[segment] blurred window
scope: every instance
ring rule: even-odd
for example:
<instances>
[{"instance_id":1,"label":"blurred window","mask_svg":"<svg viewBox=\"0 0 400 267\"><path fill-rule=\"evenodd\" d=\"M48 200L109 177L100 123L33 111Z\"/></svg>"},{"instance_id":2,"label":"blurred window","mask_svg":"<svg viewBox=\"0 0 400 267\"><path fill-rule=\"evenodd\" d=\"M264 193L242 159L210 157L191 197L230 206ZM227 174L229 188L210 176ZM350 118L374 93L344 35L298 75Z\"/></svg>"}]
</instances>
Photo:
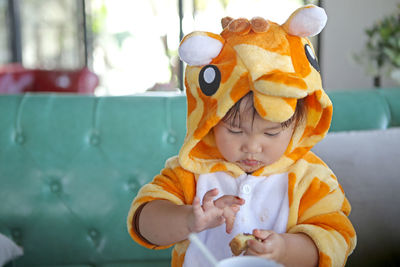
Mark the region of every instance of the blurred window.
<instances>
[{"instance_id":1,"label":"blurred window","mask_svg":"<svg viewBox=\"0 0 400 267\"><path fill-rule=\"evenodd\" d=\"M10 50L8 40L9 40L8 33L7 12L8 7L7 3L8 2L4 0L0 0L0 64L2 64L6 63L10 61Z\"/></svg>"},{"instance_id":2,"label":"blurred window","mask_svg":"<svg viewBox=\"0 0 400 267\"><path fill-rule=\"evenodd\" d=\"M21 22L22 55L23 65L30 68L63 69L75 69L83 67L85 63L83 35L83 26L81 22L82 10L81 1L63 0L19 0L19 6L21 14L20 18Z\"/></svg>"},{"instance_id":3,"label":"blurred window","mask_svg":"<svg viewBox=\"0 0 400 267\"><path fill-rule=\"evenodd\" d=\"M22 59L24 66L30 68L59 69L78 69L86 65L100 77L100 83L96 91L96 95L125 95L150 91L178 91L183 70L177 52L181 36L196 30L208 31L216 33L221 32L220 19L225 16L250 18L260 16L282 24L295 9L306 3L318 4L319 1L309 0L177 0L12 0L19 6ZM11 0L0 0L0 64L12 60L8 40L7 7ZM180 6L182 7L182 22L179 15ZM180 21L183 25L180 33Z\"/></svg>"},{"instance_id":4,"label":"blurred window","mask_svg":"<svg viewBox=\"0 0 400 267\"><path fill-rule=\"evenodd\" d=\"M93 46L93 69L101 78L101 84L96 94L115 95L120 95L144 92L150 90L176 91L179 86L177 77L179 64L177 53L179 42L179 27L178 0L171 0L91 0L89 6L91 27Z\"/></svg>"},{"instance_id":5,"label":"blurred window","mask_svg":"<svg viewBox=\"0 0 400 267\"><path fill-rule=\"evenodd\" d=\"M185 5L187 8L185 10L183 23L184 27L184 33L186 34L191 31L196 30L205 30L218 33L222 30L220 22L221 18L228 16L235 18L244 17L250 19L255 16L259 16L278 23L284 23L290 14L296 9L304 4L304 0L282 0L278 1L274 0L245 0L247 1L235 0L184 0Z\"/></svg>"}]
</instances>

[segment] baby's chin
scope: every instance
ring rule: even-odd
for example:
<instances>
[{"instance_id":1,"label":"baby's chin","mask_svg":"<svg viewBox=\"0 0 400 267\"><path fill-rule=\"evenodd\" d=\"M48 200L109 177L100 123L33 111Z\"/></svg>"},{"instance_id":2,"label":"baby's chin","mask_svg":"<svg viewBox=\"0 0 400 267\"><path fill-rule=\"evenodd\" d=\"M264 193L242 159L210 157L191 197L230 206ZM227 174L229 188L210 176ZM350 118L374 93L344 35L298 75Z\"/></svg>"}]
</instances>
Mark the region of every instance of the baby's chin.
<instances>
[{"instance_id":1,"label":"baby's chin","mask_svg":"<svg viewBox=\"0 0 400 267\"><path fill-rule=\"evenodd\" d=\"M264 164L259 164L255 166L250 166L240 163L236 163L242 170L248 174L250 174L256 171L265 166Z\"/></svg>"}]
</instances>

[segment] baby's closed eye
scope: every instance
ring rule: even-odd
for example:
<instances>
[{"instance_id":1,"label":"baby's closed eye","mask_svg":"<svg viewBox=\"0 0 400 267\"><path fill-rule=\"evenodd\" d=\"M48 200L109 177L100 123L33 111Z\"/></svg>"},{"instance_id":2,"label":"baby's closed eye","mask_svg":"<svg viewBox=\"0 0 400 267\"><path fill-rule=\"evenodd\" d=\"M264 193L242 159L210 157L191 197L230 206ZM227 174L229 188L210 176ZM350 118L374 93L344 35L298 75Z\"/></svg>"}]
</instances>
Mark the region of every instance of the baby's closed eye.
<instances>
[{"instance_id":1,"label":"baby's closed eye","mask_svg":"<svg viewBox=\"0 0 400 267\"><path fill-rule=\"evenodd\" d=\"M278 132L265 132L264 135L272 137L274 136L278 136L281 132L280 131Z\"/></svg>"},{"instance_id":2,"label":"baby's closed eye","mask_svg":"<svg viewBox=\"0 0 400 267\"><path fill-rule=\"evenodd\" d=\"M243 131L239 129L234 129L228 128L228 131L233 134L239 134L243 133Z\"/></svg>"}]
</instances>

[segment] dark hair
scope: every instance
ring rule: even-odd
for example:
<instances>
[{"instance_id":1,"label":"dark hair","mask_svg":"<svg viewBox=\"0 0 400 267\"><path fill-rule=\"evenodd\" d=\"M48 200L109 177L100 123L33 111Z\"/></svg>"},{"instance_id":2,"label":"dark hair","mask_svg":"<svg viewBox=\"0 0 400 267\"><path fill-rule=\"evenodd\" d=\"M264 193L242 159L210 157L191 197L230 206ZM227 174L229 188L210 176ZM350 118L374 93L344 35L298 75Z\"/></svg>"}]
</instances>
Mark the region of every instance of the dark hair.
<instances>
[{"instance_id":1,"label":"dark hair","mask_svg":"<svg viewBox=\"0 0 400 267\"><path fill-rule=\"evenodd\" d=\"M249 93L244 96L231 107L221 121L229 122L231 126L240 126L241 121L240 116L240 107L243 99L249 98L246 104L245 111L250 111L251 108L253 120L254 123L254 118L257 111L254 106L253 93L251 90ZM306 113L306 107L304 102L304 98L297 100L296 108L292 117L285 121L281 123L281 127L285 128L289 127L293 121L296 121L296 124L305 117ZM234 124L239 119L239 125Z\"/></svg>"}]
</instances>

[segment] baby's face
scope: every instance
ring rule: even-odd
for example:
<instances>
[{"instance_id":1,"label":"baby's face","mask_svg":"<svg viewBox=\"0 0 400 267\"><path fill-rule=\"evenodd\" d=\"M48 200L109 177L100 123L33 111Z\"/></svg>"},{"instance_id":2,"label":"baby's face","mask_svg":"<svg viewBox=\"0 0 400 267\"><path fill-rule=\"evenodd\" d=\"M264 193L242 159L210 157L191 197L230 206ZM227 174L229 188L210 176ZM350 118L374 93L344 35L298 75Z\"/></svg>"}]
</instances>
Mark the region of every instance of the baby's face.
<instances>
[{"instance_id":1,"label":"baby's face","mask_svg":"<svg viewBox=\"0 0 400 267\"><path fill-rule=\"evenodd\" d=\"M291 139L294 127L294 122L288 127L284 128L278 123L265 120L256 113L253 122L253 111L244 109L245 104L242 103L240 110L240 127L238 121L235 123L220 121L214 128L214 134L217 147L224 158L228 161L236 164L248 173L253 172L260 168L271 164L278 160L284 153Z\"/></svg>"}]
</instances>

